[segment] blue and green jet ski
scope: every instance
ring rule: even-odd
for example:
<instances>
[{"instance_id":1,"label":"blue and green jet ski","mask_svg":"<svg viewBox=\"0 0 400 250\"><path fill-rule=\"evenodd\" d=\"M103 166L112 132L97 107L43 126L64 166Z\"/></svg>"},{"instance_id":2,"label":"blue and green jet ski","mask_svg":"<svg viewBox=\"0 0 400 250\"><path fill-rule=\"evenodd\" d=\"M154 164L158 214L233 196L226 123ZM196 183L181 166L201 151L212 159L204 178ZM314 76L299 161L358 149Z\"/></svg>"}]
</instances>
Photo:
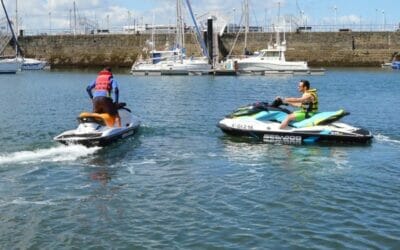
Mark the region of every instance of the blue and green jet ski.
<instances>
[{"instance_id":1,"label":"blue and green jet ski","mask_svg":"<svg viewBox=\"0 0 400 250\"><path fill-rule=\"evenodd\" d=\"M280 129L280 123L292 112L282 106L282 100L276 100L272 103L260 102L238 108L219 122L218 127L225 133L230 135L254 137L269 143L296 144L324 142L355 143L368 143L372 140L373 136L370 131L343 123L338 121L343 117L350 114L342 109L336 111L324 112L320 112L305 120L298 122L291 122L287 128Z\"/></svg>"}]
</instances>

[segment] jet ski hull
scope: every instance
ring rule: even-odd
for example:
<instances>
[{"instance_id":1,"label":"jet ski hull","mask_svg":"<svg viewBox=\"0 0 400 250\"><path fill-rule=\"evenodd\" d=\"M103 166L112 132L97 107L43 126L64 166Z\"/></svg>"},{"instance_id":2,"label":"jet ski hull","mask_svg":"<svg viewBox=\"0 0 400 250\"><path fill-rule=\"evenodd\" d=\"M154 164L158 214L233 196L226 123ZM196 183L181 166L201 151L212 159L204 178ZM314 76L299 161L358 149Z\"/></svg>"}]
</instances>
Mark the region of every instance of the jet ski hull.
<instances>
[{"instance_id":1,"label":"jet ski hull","mask_svg":"<svg viewBox=\"0 0 400 250\"><path fill-rule=\"evenodd\" d=\"M83 145L89 147L99 146L101 147L106 146L117 141L134 135L138 132L139 126L128 128L115 133L108 135L96 135L94 136L90 134L78 134L74 133L66 134L62 134L56 137L54 140L61 143L66 145L77 144Z\"/></svg>"},{"instance_id":2,"label":"jet ski hull","mask_svg":"<svg viewBox=\"0 0 400 250\"><path fill-rule=\"evenodd\" d=\"M369 131L363 129L359 129L355 131L359 135L351 134L322 134L325 133L321 131L309 132L295 132L275 131L266 131L248 130L230 127L220 123L218 126L223 132L229 135L236 136L242 136L255 138L269 143L292 144L326 143L346 143L365 144L370 143L373 137Z\"/></svg>"},{"instance_id":3,"label":"jet ski hull","mask_svg":"<svg viewBox=\"0 0 400 250\"><path fill-rule=\"evenodd\" d=\"M140 122L139 118L131 114L131 110L124 108L125 103L119 111L121 126L115 126L115 120L111 118L108 114L82 113L78 118L79 124L76 129L66 131L55 137L54 140L63 144L81 144L89 147L96 146L106 146L116 141L121 140L134 135L137 133L140 126Z\"/></svg>"},{"instance_id":4,"label":"jet ski hull","mask_svg":"<svg viewBox=\"0 0 400 250\"><path fill-rule=\"evenodd\" d=\"M262 140L266 142L293 144L324 142L347 143L369 143L373 137L370 131L337 121L349 113L342 109L337 111L324 112L320 112L305 120L298 122L292 122L286 129L280 129L280 125L290 112L289 110L278 107L282 104L276 103L271 105L265 102L244 106L239 108L219 122L218 127L227 134L237 136L247 136Z\"/></svg>"}]
</instances>

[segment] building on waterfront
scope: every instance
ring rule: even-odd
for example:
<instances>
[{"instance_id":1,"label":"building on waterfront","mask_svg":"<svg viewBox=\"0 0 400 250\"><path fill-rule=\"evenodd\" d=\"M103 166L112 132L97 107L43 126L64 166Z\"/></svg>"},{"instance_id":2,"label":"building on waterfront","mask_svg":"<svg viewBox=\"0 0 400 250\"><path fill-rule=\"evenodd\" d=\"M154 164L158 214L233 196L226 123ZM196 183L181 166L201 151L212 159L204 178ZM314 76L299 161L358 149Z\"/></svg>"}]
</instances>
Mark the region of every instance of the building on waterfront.
<instances>
[{"instance_id":1,"label":"building on waterfront","mask_svg":"<svg viewBox=\"0 0 400 250\"><path fill-rule=\"evenodd\" d=\"M143 25L129 25L123 26L123 33L135 33L150 34L154 32L156 34L166 34L175 33L177 28L173 25L157 25L145 24ZM185 31L188 31L188 27L186 25L185 27Z\"/></svg>"}]
</instances>

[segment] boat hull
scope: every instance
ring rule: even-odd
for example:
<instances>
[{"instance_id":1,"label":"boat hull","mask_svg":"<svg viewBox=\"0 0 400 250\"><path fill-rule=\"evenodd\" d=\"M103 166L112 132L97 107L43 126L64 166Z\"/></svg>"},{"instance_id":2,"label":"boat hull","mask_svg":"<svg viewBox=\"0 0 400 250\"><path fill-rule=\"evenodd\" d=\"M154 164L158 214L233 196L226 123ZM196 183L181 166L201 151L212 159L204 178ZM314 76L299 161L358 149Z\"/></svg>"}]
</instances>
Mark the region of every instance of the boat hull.
<instances>
[{"instance_id":1,"label":"boat hull","mask_svg":"<svg viewBox=\"0 0 400 250\"><path fill-rule=\"evenodd\" d=\"M139 126L140 125L132 127L131 127L109 135L90 138L91 137L85 137L84 135L74 134L75 133L61 135L55 138L55 141L59 142L66 145L78 144L83 145L89 147L99 146L101 147L109 145L115 142L120 140L125 139L134 135L138 132Z\"/></svg>"},{"instance_id":2,"label":"boat hull","mask_svg":"<svg viewBox=\"0 0 400 250\"><path fill-rule=\"evenodd\" d=\"M42 70L46 67L47 63L48 62L40 61L34 62L24 61L21 66L21 70Z\"/></svg>"},{"instance_id":3,"label":"boat hull","mask_svg":"<svg viewBox=\"0 0 400 250\"><path fill-rule=\"evenodd\" d=\"M20 70L21 64L15 59L1 59L0 62L0 74L14 74L18 71Z\"/></svg>"},{"instance_id":4,"label":"boat hull","mask_svg":"<svg viewBox=\"0 0 400 250\"><path fill-rule=\"evenodd\" d=\"M391 65L392 69L398 69L396 70L400 69L400 61L394 61L394 63L393 61Z\"/></svg>"},{"instance_id":5,"label":"boat hull","mask_svg":"<svg viewBox=\"0 0 400 250\"><path fill-rule=\"evenodd\" d=\"M248 61L246 59L242 60L239 60L238 62L239 68L239 70L244 71L265 71L280 70L284 70L289 71L287 70L297 71L301 70L306 71L304 70L309 70L309 68L306 63L302 62L282 62L276 61L278 62L258 61Z\"/></svg>"},{"instance_id":6,"label":"boat hull","mask_svg":"<svg viewBox=\"0 0 400 250\"><path fill-rule=\"evenodd\" d=\"M89 147L98 146L105 146L115 142L132 136L136 134L139 128L141 123L138 117L132 115L129 109L124 108L119 110L119 114L121 121L121 127L114 126L114 119L112 123L107 125L107 121L98 118L105 114L87 113L82 113L78 118L79 124L76 129L66 131L55 137L54 140L63 144L81 144Z\"/></svg>"},{"instance_id":7,"label":"boat hull","mask_svg":"<svg viewBox=\"0 0 400 250\"><path fill-rule=\"evenodd\" d=\"M219 124L219 128L225 133L229 135L236 136L242 136L255 138L262 141L270 143L291 144L297 144L295 145L314 143L341 143L362 144L366 144L370 143L373 137L370 133L363 135L358 136L340 135L327 135L315 133L295 132L273 131L251 131L239 129L235 129Z\"/></svg>"},{"instance_id":8,"label":"boat hull","mask_svg":"<svg viewBox=\"0 0 400 250\"><path fill-rule=\"evenodd\" d=\"M361 128L357 128L347 124L337 122L330 124L304 128L297 128L289 127L285 129L279 129L280 124L279 122L265 121L263 122L254 120L254 121L244 119L226 118L219 122L218 127L225 133L229 135L251 137L262 141L271 143L294 144L320 143L324 142L345 143L352 143L365 144L370 142L373 137L370 131Z\"/></svg>"},{"instance_id":9,"label":"boat hull","mask_svg":"<svg viewBox=\"0 0 400 250\"><path fill-rule=\"evenodd\" d=\"M182 61L162 61L155 64L149 63L139 63L132 66L131 73L134 75L184 75L197 74L195 73L202 74L208 74L211 69L211 65L205 60L194 60L186 59Z\"/></svg>"}]
</instances>

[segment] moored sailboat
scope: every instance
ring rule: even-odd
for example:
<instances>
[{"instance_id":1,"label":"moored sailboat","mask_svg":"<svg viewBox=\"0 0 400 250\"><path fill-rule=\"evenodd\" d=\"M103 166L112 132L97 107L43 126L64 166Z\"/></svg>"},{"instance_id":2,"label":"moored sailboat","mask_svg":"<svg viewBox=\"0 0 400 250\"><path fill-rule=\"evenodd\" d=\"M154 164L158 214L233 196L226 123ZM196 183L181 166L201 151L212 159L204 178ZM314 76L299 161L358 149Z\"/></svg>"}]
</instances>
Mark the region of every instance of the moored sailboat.
<instances>
[{"instance_id":1,"label":"moored sailboat","mask_svg":"<svg viewBox=\"0 0 400 250\"><path fill-rule=\"evenodd\" d=\"M17 59L21 65L21 70L41 70L45 69L48 65L47 61L31 58L17 57Z\"/></svg>"},{"instance_id":2,"label":"moored sailboat","mask_svg":"<svg viewBox=\"0 0 400 250\"><path fill-rule=\"evenodd\" d=\"M6 48L8 45L11 39L14 39L17 47L17 41L6 9L3 0L1 0L1 2L6 18L7 26L9 30L6 34L2 35L0 39L0 53L3 53ZM17 58L13 56L12 58L4 58L0 59L0 74L14 74L18 71L20 70L20 63L17 59Z\"/></svg>"},{"instance_id":3,"label":"moored sailboat","mask_svg":"<svg viewBox=\"0 0 400 250\"><path fill-rule=\"evenodd\" d=\"M183 18L183 4L182 0L176 0L177 19L175 44L173 48L168 50L154 50L154 42L151 43L153 48L150 52L150 56L148 60L139 60L132 65L131 72L134 75L177 75L200 74L204 72L208 73L211 69L211 65L208 58L203 51L203 57L195 57L193 56L187 57L185 47L184 49L185 41L185 30ZM186 1L190 13L193 17L189 1ZM195 19L192 20L196 23Z\"/></svg>"},{"instance_id":4,"label":"moored sailboat","mask_svg":"<svg viewBox=\"0 0 400 250\"><path fill-rule=\"evenodd\" d=\"M14 74L20 69L20 65L16 58L6 58L4 59L0 59L0 74Z\"/></svg>"}]
</instances>

